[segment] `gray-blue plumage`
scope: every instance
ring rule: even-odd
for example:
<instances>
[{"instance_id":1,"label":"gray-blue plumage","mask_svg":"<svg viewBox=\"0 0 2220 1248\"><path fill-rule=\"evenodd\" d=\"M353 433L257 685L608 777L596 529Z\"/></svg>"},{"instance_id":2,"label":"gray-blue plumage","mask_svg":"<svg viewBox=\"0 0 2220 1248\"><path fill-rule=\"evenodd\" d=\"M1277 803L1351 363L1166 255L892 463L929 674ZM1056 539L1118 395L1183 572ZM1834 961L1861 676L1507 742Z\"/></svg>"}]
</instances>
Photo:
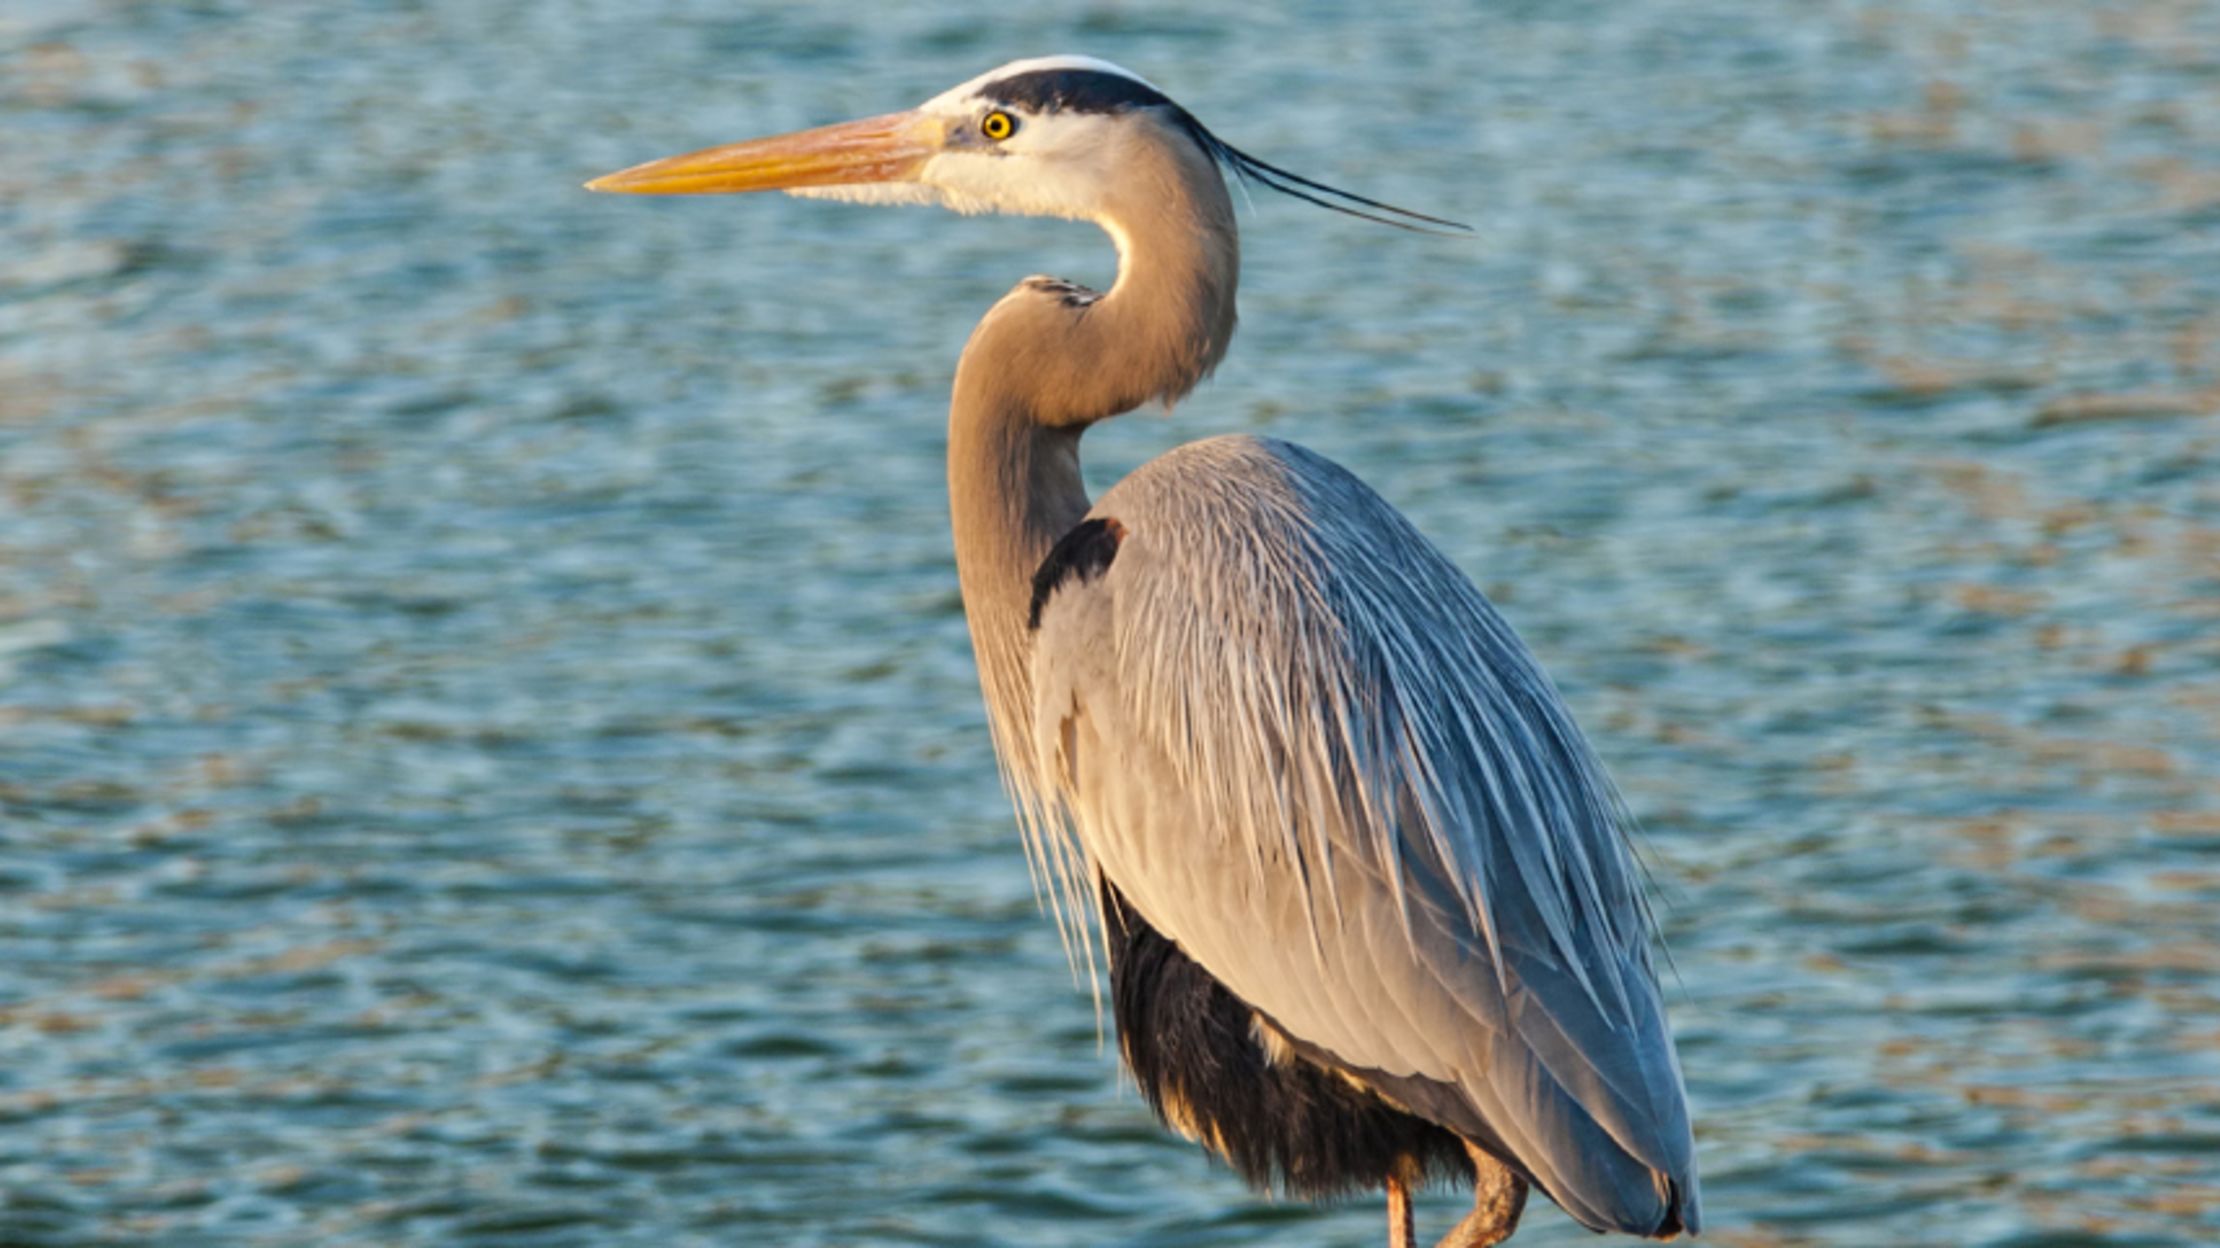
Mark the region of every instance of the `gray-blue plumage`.
<instances>
[{"instance_id":1,"label":"gray-blue plumage","mask_svg":"<svg viewBox=\"0 0 2220 1248\"><path fill-rule=\"evenodd\" d=\"M1068 581L1044 602L1032 662L1037 773L1054 783L1076 861L1092 863L1145 917L1309 1058L1349 1073L1394 1101L1498 1150L1586 1226L1644 1234L1701 1223L1686 1102L1649 955L1651 934L1613 790L1550 682L1502 617L1455 567L1364 483L1324 458L1285 442L1231 435L1179 447L1120 482L1088 514L1123 528L1115 560L1093 579Z\"/></svg>"},{"instance_id":2,"label":"gray-blue plumage","mask_svg":"<svg viewBox=\"0 0 2220 1248\"><path fill-rule=\"evenodd\" d=\"M1039 879L1074 951L1107 952L1122 1056L1163 1118L1226 1158L1250 1181L1309 1195L1384 1188L1391 1248L1417 1248L1411 1192L1430 1176L1472 1181L1475 1204L1440 1244L1488 1248L1515 1232L1531 1181L1587 1225L1668 1238L1700 1225L1687 1107L1649 960L1650 931L1611 788L1546 678L1500 616L1432 546L1356 478L1298 447L1256 438L1213 438L1154 460L1090 505L1080 468L1079 439L1093 423L1189 393L1222 359L1235 329L1240 253L1227 173L1312 203L1406 228L1465 228L1309 180L1232 148L1152 85L1110 63L1070 56L1014 61L906 111L657 160L590 183L596 189L665 194L781 189L797 195L1094 220L1117 243L1118 281L1104 293L1041 276L1019 282L977 325L959 361L949 410L948 479L956 563L994 745Z\"/></svg>"}]
</instances>

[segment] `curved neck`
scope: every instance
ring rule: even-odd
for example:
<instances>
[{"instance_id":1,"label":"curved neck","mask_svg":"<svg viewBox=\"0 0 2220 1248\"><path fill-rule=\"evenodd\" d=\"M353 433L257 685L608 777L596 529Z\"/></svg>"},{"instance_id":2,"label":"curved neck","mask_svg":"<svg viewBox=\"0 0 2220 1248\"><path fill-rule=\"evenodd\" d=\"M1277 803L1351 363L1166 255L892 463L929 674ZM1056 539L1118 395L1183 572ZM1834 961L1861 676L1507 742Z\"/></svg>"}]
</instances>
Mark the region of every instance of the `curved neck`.
<instances>
[{"instance_id":1,"label":"curved neck","mask_svg":"<svg viewBox=\"0 0 2220 1248\"><path fill-rule=\"evenodd\" d=\"M1106 295L1042 277L1027 279L995 305L976 328L958 365L951 409L948 469L954 539L962 593L998 749L1007 767L1029 758L1030 688L1025 625L1034 573L1056 539L1084 518L1089 505L1080 471L1077 441L1087 426L1156 399L1170 405L1206 377L1223 355L1234 328L1239 246L1231 204L1216 165L1184 135L1162 127L1160 133L1139 132L1111 166L1121 169L1121 193L1111 195L1096 217L1119 247L1119 277Z\"/></svg>"}]
</instances>

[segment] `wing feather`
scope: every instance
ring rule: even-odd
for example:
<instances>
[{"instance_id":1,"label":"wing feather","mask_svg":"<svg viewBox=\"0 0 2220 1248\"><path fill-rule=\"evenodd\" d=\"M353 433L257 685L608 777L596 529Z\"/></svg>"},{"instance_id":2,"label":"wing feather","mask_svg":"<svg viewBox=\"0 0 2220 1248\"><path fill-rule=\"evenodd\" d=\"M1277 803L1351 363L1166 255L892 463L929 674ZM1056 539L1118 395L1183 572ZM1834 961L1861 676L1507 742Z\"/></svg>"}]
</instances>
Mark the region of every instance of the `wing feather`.
<instances>
[{"instance_id":1,"label":"wing feather","mask_svg":"<svg viewBox=\"0 0 2220 1248\"><path fill-rule=\"evenodd\" d=\"M1043 608L1032 658L1037 773L1051 782L1059 869L1102 872L1157 929L1317 1058L1360 1072L1446 1124L1500 1145L1576 1218L1599 1229L1656 1230L1674 1210L1691 1231L1700 1221L1688 1110L1649 956L1653 930L1623 836L1624 809L1545 674L1493 607L1407 521L1347 472L1289 443L1232 436L1189 445L1149 463L1110 491L1090 514L1116 518L1127 538L1101 577L1056 591Z\"/></svg>"}]
</instances>

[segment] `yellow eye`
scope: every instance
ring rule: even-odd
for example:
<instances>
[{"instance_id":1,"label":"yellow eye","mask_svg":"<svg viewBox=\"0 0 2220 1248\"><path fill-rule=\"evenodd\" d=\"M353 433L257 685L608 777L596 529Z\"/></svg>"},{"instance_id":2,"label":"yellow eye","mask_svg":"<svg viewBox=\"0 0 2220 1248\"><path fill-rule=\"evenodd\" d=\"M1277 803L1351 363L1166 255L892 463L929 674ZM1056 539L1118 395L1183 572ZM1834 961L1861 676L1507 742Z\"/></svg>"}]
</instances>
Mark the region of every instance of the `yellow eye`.
<instances>
[{"instance_id":1,"label":"yellow eye","mask_svg":"<svg viewBox=\"0 0 2220 1248\"><path fill-rule=\"evenodd\" d=\"M987 114L980 123L981 133L989 139L998 142L1009 138L1016 129L1015 119L1006 111L996 110Z\"/></svg>"}]
</instances>

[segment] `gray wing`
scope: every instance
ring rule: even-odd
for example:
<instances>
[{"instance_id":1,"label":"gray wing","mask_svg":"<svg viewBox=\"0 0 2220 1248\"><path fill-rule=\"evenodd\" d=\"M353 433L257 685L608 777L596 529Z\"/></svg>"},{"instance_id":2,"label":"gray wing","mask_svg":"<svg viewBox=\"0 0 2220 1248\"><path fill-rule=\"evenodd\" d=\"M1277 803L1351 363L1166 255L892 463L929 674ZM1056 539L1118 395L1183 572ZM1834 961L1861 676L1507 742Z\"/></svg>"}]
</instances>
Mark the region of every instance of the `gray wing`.
<instances>
[{"instance_id":1,"label":"gray wing","mask_svg":"<svg viewBox=\"0 0 2220 1248\"><path fill-rule=\"evenodd\" d=\"M1402 1104L1503 1151L1578 1220L1596 1229L1653 1232L1673 1215L1697 1230L1699 1197L1685 1096L1650 961L1651 932L1610 785L1537 662L1477 590L1403 518L1353 476L1301 447L1231 436L1193 444L1150 462L1104 496L1090 514L1120 529L1116 556L1095 575L1053 586L1042 606L1033 654L1035 767L1055 794L1081 860L1110 879L1145 918L1311 1055L1358 1073Z\"/></svg>"}]
</instances>

